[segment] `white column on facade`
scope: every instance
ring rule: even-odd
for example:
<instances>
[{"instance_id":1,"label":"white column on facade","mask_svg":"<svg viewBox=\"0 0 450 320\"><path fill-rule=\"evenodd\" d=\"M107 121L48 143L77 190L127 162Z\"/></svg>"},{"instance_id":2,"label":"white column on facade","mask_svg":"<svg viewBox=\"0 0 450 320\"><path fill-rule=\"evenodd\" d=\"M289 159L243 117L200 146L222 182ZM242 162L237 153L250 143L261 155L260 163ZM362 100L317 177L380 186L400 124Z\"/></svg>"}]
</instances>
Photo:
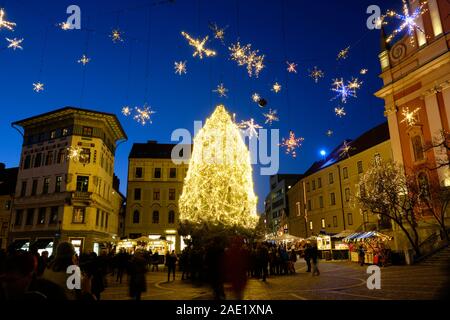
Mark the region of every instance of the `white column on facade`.
<instances>
[{"instance_id":1,"label":"white column on facade","mask_svg":"<svg viewBox=\"0 0 450 320\"><path fill-rule=\"evenodd\" d=\"M397 116L395 109L394 110L388 111L387 110L387 114L389 129L391 144L392 151L393 155L393 160L403 166L404 162L403 163L402 148L400 138L398 121Z\"/></svg>"},{"instance_id":2,"label":"white column on facade","mask_svg":"<svg viewBox=\"0 0 450 320\"><path fill-rule=\"evenodd\" d=\"M430 131L433 141L439 140L443 129L442 124L437 97L436 94L432 94L425 97L425 104L428 120ZM439 148L434 148L433 150L437 163L448 162L448 157L446 152ZM437 170L439 178L439 181L444 182L447 178L447 169L443 167Z\"/></svg>"},{"instance_id":3,"label":"white column on facade","mask_svg":"<svg viewBox=\"0 0 450 320\"><path fill-rule=\"evenodd\" d=\"M442 24L441 22L439 10L436 0L428 0L428 5L431 18L434 35L436 37L442 34L443 32Z\"/></svg>"},{"instance_id":4,"label":"white column on facade","mask_svg":"<svg viewBox=\"0 0 450 320\"><path fill-rule=\"evenodd\" d=\"M416 33L419 46L419 47L426 44L426 35L422 32L420 30L416 30L415 33ZM418 7L419 5L419 1L410 0L410 14L415 11ZM420 29L425 31L424 26L423 19L421 15L419 15L416 20L416 22L418 26Z\"/></svg>"}]
</instances>

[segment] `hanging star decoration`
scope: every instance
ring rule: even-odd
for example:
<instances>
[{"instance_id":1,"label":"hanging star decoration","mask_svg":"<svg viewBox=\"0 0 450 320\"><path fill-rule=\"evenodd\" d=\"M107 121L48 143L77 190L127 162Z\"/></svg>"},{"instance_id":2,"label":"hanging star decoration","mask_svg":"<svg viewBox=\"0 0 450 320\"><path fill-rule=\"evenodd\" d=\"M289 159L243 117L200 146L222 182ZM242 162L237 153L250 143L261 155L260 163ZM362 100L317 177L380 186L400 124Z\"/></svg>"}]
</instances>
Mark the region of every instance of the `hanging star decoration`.
<instances>
[{"instance_id":1,"label":"hanging star decoration","mask_svg":"<svg viewBox=\"0 0 450 320\"><path fill-rule=\"evenodd\" d=\"M84 153L82 148L78 146L72 146L68 148L67 149L67 159L70 161L78 162L82 163L86 161L88 159L88 155Z\"/></svg>"},{"instance_id":2,"label":"hanging star decoration","mask_svg":"<svg viewBox=\"0 0 450 320\"><path fill-rule=\"evenodd\" d=\"M287 70L289 73L293 73L297 74L297 70L298 64L291 62L287 61L287 66L288 64Z\"/></svg>"},{"instance_id":3,"label":"hanging star decoration","mask_svg":"<svg viewBox=\"0 0 450 320\"><path fill-rule=\"evenodd\" d=\"M187 62L185 61L174 62L175 66L174 65L175 70L175 73L179 75L187 74Z\"/></svg>"},{"instance_id":4,"label":"hanging star decoration","mask_svg":"<svg viewBox=\"0 0 450 320\"><path fill-rule=\"evenodd\" d=\"M38 93L42 91L44 91L44 84L40 82L36 82L38 83L33 83L33 91L37 92Z\"/></svg>"},{"instance_id":5,"label":"hanging star decoration","mask_svg":"<svg viewBox=\"0 0 450 320\"><path fill-rule=\"evenodd\" d=\"M214 38L221 41L224 45L225 34L225 30L229 27L227 26L223 28L217 27L219 26L215 23L210 23L210 28L213 32L214 34Z\"/></svg>"},{"instance_id":6,"label":"hanging star decoration","mask_svg":"<svg viewBox=\"0 0 450 320\"><path fill-rule=\"evenodd\" d=\"M221 84L217 86L217 88L212 91L216 93L220 96L218 97L227 97L227 95L228 89L226 88L225 87L223 83L221 83Z\"/></svg>"},{"instance_id":7,"label":"hanging star decoration","mask_svg":"<svg viewBox=\"0 0 450 320\"><path fill-rule=\"evenodd\" d=\"M269 109L269 112L265 114L263 114L266 119L265 124L273 125L271 124L275 121L279 121L279 119L277 115L277 110L275 110Z\"/></svg>"},{"instance_id":8,"label":"hanging star decoration","mask_svg":"<svg viewBox=\"0 0 450 320\"><path fill-rule=\"evenodd\" d=\"M81 65L85 66L92 60L89 58L84 54L83 55L81 58L81 59L78 60L78 63L83 64Z\"/></svg>"},{"instance_id":9,"label":"hanging star decoration","mask_svg":"<svg viewBox=\"0 0 450 320\"><path fill-rule=\"evenodd\" d=\"M254 93L252 96L252 98L253 102L258 103L259 103L260 99L261 101L261 97L258 93Z\"/></svg>"},{"instance_id":10,"label":"hanging star decoration","mask_svg":"<svg viewBox=\"0 0 450 320\"><path fill-rule=\"evenodd\" d=\"M8 21L5 18L5 12L3 8L0 8L0 31L2 27L3 28L4 28L11 31L14 31L14 27L16 26L16 23Z\"/></svg>"},{"instance_id":11,"label":"hanging star decoration","mask_svg":"<svg viewBox=\"0 0 450 320\"><path fill-rule=\"evenodd\" d=\"M135 113L134 120L143 125L144 126L148 123L150 123L151 125L152 121L151 116L156 113L155 111L151 110L151 108L149 106L145 105L141 108L137 107L135 109Z\"/></svg>"},{"instance_id":12,"label":"hanging star decoration","mask_svg":"<svg viewBox=\"0 0 450 320\"><path fill-rule=\"evenodd\" d=\"M360 72L361 75L366 75L368 73L368 69L361 69Z\"/></svg>"},{"instance_id":13,"label":"hanging star decoration","mask_svg":"<svg viewBox=\"0 0 450 320\"><path fill-rule=\"evenodd\" d=\"M250 138L255 137L257 138L258 136L258 129L262 129L263 127L259 125L255 122L253 118L247 121L242 121L241 124L238 125L239 128L243 129Z\"/></svg>"},{"instance_id":14,"label":"hanging star decoration","mask_svg":"<svg viewBox=\"0 0 450 320\"><path fill-rule=\"evenodd\" d=\"M333 136L334 132L330 129L326 132L327 137L329 137Z\"/></svg>"},{"instance_id":15,"label":"hanging star decoration","mask_svg":"<svg viewBox=\"0 0 450 320\"><path fill-rule=\"evenodd\" d=\"M341 102L343 103L347 103L347 99L350 97L357 98L357 94L356 90L361 88L362 82L357 78L352 78L352 81L347 81L346 85L342 77L341 79L334 79L332 86L333 86L331 90L335 92L336 92L336 96L331 100L334 100L340 98Z\"/></svg>"},{"instance_id":16,"label":"hanging star decoration","mask_svg":"<svg viewBox=\"0 0 450 320\"><path fill-rule=\"evenodd\" d=\"M265 56L259 54L259 50L252 50L251 45L252 44L248 44L244 46L241 46L240 42L235 43L237 44L232 44L229 48L231 58L234 62L235 60L239 66L246 66L247 72L250 77L254 76L258 78L260 73L265 67L264 62Z\"/></svg>"},{"instance_id":17,"label":"hanging star decoration","mask_svg":"<svg viewBox=\"0 0 450 320\"><path fill-rule=\"evenodd\" d=\"M291 130L289 136L289 138L283 138L281 143L280 146L286 148L286 154L291 155L294 159L295 157L296 159L297 155L296 149L302 146L302 144L304 140L302 137L296 138L295 132Z\"/></svg>"},{"instance_id":18,"label":"hanging star decoration","mask_svg":"<svg viewBox=\"0 0 450 320\"><path fill-rule=\"evenodd\" d=\"M350 151L354 149L355 148L352 148L350 144L346 141L345 142L344 140L343 145L340 150L340 155L339 153L340 158L347 157L349 158L350 156Z\"/></svg>"},{"instance_id":19,"label":"hanging star decoration","mask_svg":"<svg viewBox=\"0 0 450 320\"><path fill-rule=\"evenodd\" d=\"M314 79L315 83L318 83L319 80L324 77L324 72L321 70L316 66L312 69L314 70L309 70L310 74L309 76L313 79Z\"/></svg>"},{"instance_id":20,"label":"hanging star decoration","mask_svg":"<svg viewBox=\"0 0 450 320\"><path fill-rule=\"evenodd\" d=\"M109 36L111 39L113 43L124 42L123 35L124 33L119 29L114 29Z\"/></svg>"},{"instance_id":21,"label":"hanging star decoration","mask_svg":"<svg viewBox=\"0 0 450 320\"><path fill-rule=\"evenodd\" d=\"M346 117L346 113L344 107L336 107L335 110L336 117L337 116L340 118L344 117L345 115Z\"/></svg>"},{"instance_id":22,"label":"hanging star decoration","mask_svg":"<svg viewBox=\"0 0 450 320\"><path fill-rule=\"evenodd\" d=\"M197 57L197 56L201 59L203 59L203 56L209 57L216 56L216 52L212 50L205 48L205 46L209 38L209 36L207 36L201 40L192 38L189 34L183 31L181 34L185 37L186 40L188 40L190 46L194 47L195 49L193 56L193 57Z\"/></svg>"},{"instance_id":23,"label":"hanging star decoration","mask_svg":"<svg viewBox=\"0 0 450 320\"><path fill-rule=\"evenodd\" d=\"M20 49L23 50L23 46L22 48L21 43L25 40L22 38L23 39L18 39L16 38L12 39L6 38L6 39L9 43L9 44L7 48L11 48L15 51L16 49Z\"/></svg>"},{"instance_id":24,"label":"hanging star decoration","mask_svg":"<svg viewBox=\"0 0 450 320\"><path fill-rule=\"evenodd\" d=\"M123 110L121 111L123 115L127 117L131 115L131 108L129 106L125 106L121 109Z\"/></svg>"},{"instance_id":25,"label":"hanging star decoration","mask_svg":"<svg viewBox=\"0 0 450 320\"><path fill-rule=\"evenodd\" d=\"M417 19L423 15L424 13L428 11L427 6L428 1L424 1L418 4L418 7L410 15L409 10L408 3L406 0L402 0L403 5L402 14L397 13L393 10L389 10L386 15L388 17L392 17L397 19L401 21L400 26L396 29L386 38L386 42L389 43L400 33L404 30L406 30L410 40L410 44L414 46L415 44L415 35L414 37L415 30L417 30L425 35L425 31L417 24Z\"/></svg>"},{"instance_id":26,"label":"hanging star decoration","mask_svg":"<svg viewBox=\"0 0 450 320\"><path fill-rule=\"evenodd\" d=\"M272 86L272 91L276 93L278 93L282 90L282 86L277 82Z\"/></svg>"},{"instance_id":27,"label":"hanging star decoration","mask_svg":"<svg viewBox=\"0 0 450 320\"><path fill-rule=\"evenodd\" d=\"M402 123L406 123L409 127L416 125L419 120L418 119L418 114L420 110L420 108L418 108L414 109L416 110L410 111L409 107L405 107L402 112L403 118L404 119L400 122Z\"/></svg>"},{"instance_id":28,"label":"hanging star decoration","mask_svg":"<svg viewBox=\"0 0 450 320\"><path fill-rule=\"evenodd\" d=\"M349 54L350 46L349 46L344 49L343 49L339 52L337 56L337 60L343 60L347 59L347 58Z\"/></svg>"}]
</instances>

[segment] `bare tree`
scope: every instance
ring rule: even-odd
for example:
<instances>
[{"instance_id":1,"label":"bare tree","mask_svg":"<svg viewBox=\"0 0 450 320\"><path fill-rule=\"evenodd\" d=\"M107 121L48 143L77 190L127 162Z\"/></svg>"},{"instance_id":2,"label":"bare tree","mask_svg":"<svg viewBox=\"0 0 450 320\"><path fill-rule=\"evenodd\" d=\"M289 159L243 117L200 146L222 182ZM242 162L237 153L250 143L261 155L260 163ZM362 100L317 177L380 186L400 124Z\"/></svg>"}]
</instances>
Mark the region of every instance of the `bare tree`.
<instances>
[{"instance_id":1,"label":"bare tree","mask_svg":"<svg viewBox=\"0 0 450 320\"><path fill-rule=\"evenodd\" d=\"M373 162L366 172L360 179L354 200L360 205L362 209L387 218L394 222L402 231L408 240L414 250L416 255L420 257L420 238L417 230L419 217L416 215L415 210L420 200L416 193L410 192L408 187L411 183L400 165L391 160L387 161L379 161Z\"/></svg>"},{"instance_id":2,"label":"bare tree","mask_svg":"<svg viewBox=\"0 0 450 320\"><path fill-rule=\"evenodd\" d=\"M437 153L436 165L428 169L435 170L445 167L450 168L450 157L446 156L450 154L450 132L443 130L433 138L433 141L426 143L423 148L424 152L430 151L431 150L436 149Z\"/></svg>"}]
</instances>

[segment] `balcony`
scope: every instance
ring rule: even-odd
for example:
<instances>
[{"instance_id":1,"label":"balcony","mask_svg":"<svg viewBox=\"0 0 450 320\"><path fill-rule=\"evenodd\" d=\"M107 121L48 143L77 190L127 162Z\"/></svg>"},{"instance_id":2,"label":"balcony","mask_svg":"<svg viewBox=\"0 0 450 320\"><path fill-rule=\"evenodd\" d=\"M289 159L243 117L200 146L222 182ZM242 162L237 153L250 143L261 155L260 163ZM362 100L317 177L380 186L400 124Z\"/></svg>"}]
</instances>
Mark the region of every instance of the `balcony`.
<instances>
[{"instance_id":1,"label":"balcony","mask_svg":"<svg viewBox=\"0 0 450 320\"><path fill-rule=\"evenodd\" d=\"M72 193L72 201L91 201L92 199L92 192L81 192L77 191Z\"/></svg>"}]
</instances>

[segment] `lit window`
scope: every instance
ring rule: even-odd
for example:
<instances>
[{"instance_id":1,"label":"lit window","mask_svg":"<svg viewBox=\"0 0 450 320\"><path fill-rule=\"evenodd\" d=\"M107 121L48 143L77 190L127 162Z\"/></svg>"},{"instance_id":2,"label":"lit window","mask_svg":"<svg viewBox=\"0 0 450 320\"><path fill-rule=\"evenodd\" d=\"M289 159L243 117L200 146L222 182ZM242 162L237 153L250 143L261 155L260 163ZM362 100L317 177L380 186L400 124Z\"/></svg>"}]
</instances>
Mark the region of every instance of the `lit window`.
<instances>
[{"instance_id":1,"label":"lit window","mask_svg":"<svg viewBox=\"0 0 450 320\"><path fill-rule=\"evenodd\" d=\"M349 168L345 167L343 169L343 177L344 179L348 179L349 175L348 177L348 169Z\"/></svg>"},{"instance_id":2,"label":"lit window","mask_svg":"<svg viewBox=\"0 0 450 320\"><path fill-rule=\"evenodd\" d=\"M358 174L362 174L363 172L363 163L362 161L358 161L357 164L357 166Z\"/></svg>"},{"instance_id":3,"label":"lit window","mask_svg":"<svg viewBox=\"0 0 450 320\"><path fill-rule=\"evenodd\" d=\"M85 176L77 176L77 187L76 191L81 192L88 192L89 182L89 177Z\"/></svg>"},{"instance_id":4,"label":"lit window","mask_svg":"<svg viewBox=\"0 0 450 320\"><path fill-rule=\"evenodd\" d=\"M353 218L352 213L348 213L348 225L353 225Z\"/></svg>"},{"instance_id":5,"label":"lit window","mask_svg":"<svg viewBox=\"0 0 450 320\"><path fill-rule=\"evenodd\" d=\"M321 224L323 229L327 227L326 226L325 220L323 217L321 220Z\"/></svg>"},{"instance_id":6,"label":"lit window","mask_svg":"<svg viewBox=\"0 0 450 320\"><path fill-rule=\"evenodd\" d=\"M76 207L73 210L73 216L72 223L75 224L83 224L85 220L85 212L86 208Z\"/></svg>"}]
</instances>

